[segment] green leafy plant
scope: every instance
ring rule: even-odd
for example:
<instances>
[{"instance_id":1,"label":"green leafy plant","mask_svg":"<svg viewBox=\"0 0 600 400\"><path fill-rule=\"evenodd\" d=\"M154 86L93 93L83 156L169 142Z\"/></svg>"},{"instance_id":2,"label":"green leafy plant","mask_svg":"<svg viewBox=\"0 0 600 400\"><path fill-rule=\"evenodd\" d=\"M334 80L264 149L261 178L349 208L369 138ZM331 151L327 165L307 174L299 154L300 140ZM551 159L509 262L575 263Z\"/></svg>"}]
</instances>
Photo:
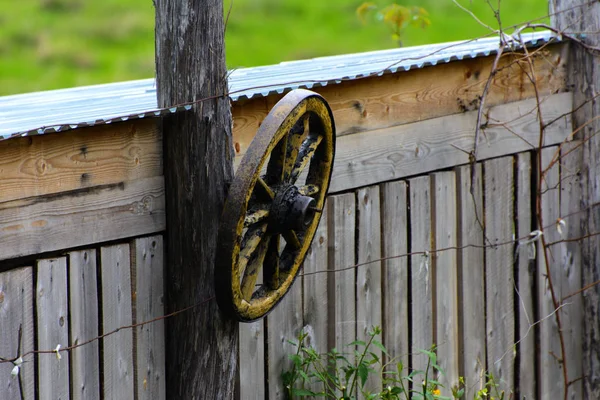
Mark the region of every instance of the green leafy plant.
<instances>
[{"instance_id":1,"label":"green leafy plant","mask_svg":"<svg viewBox=\"0 0 600 400\"><path fill-rule=\"evenodd\" d=\"M419 352L428 359L425 371L415 370L407 374L403 364L392 358L383 344L377 339L381 334L380 327L373 327L366 342L358 340L343 346L354 350L350 352L341 352L335 349L325 354L320 354L313 348L306 345L307 334L301 331L297 342L289 342L296 347L296 352L288 356L292 362L291 369L283 372L282 378L289 399L302 398L323 398L347 400L356 399L360 393L366 399L381 399L385 400L414 399L432 400L437 399L453 399L440 395L442 386L434 377L444 374L437 362L435 347ZM381 386L376 390L369 390L366 384L370 374L380 377ZM454 398L462 398L465 389L452 388ZM378 348L390 361L386 363L373 351Z\"/></svg>"},{"instance_id":2,"label":"green leafy plant","mask_svg":"<svg viewBox=\"0 0 600 400\"><path fill-rule=\"evenodd\" d=\"M408 27L419 28L423 29L429 26L431 22L428 13L423 7L415 6L405 6L394 3L380 9L374 2L365 2L358 7L356 11L358 18L365 24L367 20L367 16L374 14L376 20L381 22L390 28L392 39L397 42L398 46L402 48L402 39L404 32Z\"/></svg>"}]
</instances>

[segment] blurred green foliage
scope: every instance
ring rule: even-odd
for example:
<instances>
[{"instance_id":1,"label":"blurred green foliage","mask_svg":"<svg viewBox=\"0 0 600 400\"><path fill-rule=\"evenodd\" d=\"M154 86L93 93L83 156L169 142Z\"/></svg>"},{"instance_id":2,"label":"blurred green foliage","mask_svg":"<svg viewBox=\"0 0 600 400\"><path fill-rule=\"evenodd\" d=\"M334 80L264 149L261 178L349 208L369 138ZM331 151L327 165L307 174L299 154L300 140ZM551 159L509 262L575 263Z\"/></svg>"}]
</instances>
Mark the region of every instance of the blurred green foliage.
<instances>
[{"instance_id":1,"label":"blurred green foliage","mask_svg":"<svg viewBox=\"0 0 600 400\"><path fill-rule=\"evenodd\" d=\"M16 1L2 0L3 10L0 14L0 95L154 77L154 8L151 0L24 0ZM391 39L389 27L384 24L362 24L355 11L365 0L225 0L225 15L232 4L226 35L226 49L229 68L256 66L297 59L389 48L398 45ZM410 6L418 6L427 11L431 25L426 29L410 28L403 30L402 41L404 46L464 39L480 36L489 32L469 15L454 5L451 0L405 0L396 3ZM505 27L547 15L547 0L501 0L501 18ZM494 15L486 0L460 0L461 4L471 10L483 21L496 27ZM371 3L382 8L390 5L391 0L378 0Z\"/></svg>"}]
</instances>

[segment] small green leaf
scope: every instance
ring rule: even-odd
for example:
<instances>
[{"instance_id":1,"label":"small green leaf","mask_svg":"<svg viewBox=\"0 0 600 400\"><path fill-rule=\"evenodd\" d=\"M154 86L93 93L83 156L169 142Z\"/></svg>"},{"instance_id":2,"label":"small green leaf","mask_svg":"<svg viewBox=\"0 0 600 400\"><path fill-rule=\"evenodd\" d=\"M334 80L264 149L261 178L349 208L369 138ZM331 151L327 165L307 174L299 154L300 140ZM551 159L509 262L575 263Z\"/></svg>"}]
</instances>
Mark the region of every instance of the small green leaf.
<instances>
[{"instance_id":1,"label":"small green leaf","mask_svg":"<svg viewBox=\"0 0 600 400\"><path fill-rule=\"evenodd\" d=\"M359 377L361 381L361 387L365 385L366 381L367 380L369 371L367 367L364 363L360 363L362 364L359 364L357 371Z\"/></svg>"},{"instance_id":2,"label":"small green leaf","mask_svg":"<svg viewBox=\"0 0 600 400\"><path fill-rule=\"evenodd\" d=\"M403 393L403 389L400 387L396 386L391 389L391 394L396 395Z\"/></svg>"},{"instance_id":3,"label":"small green leaf","mask_svg":"<svg viewBox=\"0 0 600 400\"><path fill-rule=\"evenodd\" d=\"M376 340L373 340L372 343L375 346L380 349L383 353L387 355L389 354L387 350L384 345L380 342Z\"/></svg>"},{"instance_id":4,"label":"small green leaf","mask_svg":"<svg viewBox=\"0 0 600 400\"><path fill-rule=\"evenodd\" d=\"M302 396L300 397L307 396L314 396L316 393L306 389L299 389L293 388L292 391L293 395L298 396Z\"/></svg>"},{"instance_id":5,"label":"small green leaf","mask_svg":"<svg viewBox=\"0 0 600 400\"><path fill-rule=\"evenodd\" d=\"M360 340L356 340L346 345L347 346L366 346L366 342Z\"/></svg>"},{"instance_id":6,"label":"small green leaf","mask_svg":"<svg viewBox=\"0 0 600 400\"><path fill-rule=\"evenodd\" d=\"M369 352L372 358L370 362L368 363L373 364L377 363L381 360L380 359L375 353L371 352Z\"/></svg>"}]
</instances>

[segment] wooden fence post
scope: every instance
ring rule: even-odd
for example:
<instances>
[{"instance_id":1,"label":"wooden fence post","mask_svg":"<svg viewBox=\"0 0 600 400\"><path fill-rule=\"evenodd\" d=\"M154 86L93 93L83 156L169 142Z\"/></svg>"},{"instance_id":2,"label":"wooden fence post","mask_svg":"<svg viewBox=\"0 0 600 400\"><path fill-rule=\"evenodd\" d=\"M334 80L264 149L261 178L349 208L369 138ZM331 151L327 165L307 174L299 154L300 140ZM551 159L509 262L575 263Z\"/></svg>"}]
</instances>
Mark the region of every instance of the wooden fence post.
<instances>
[{"instance_id":1,"label":"wooden fence post","mask_svg":"<svg viewBox=\"0 0 600 400\"><path fill-rule=\"evenodd\" d=\"M582 269L582 288L600 280L600 241L597 233L600 229L600 213L594 205L600 202L600 187L597 180L600 175L600 138L597 134L600 129L600 102L595 98L600 92L600 55L586 49L581 45L573 43L571 47L570 71L571 85L574 95L573 107L577 110L573 116L573 128L576 132L581 128L576 138L582 140L583 144L577 152L568 157L579 157L582 189L581 209L587 211L581 214L580 223L583 235L592 235L586 240L581 241L583 258ZM583 292L584 316L584 331L581 339L583 343L583 390L585 399L600 399L600 285L595 285ZM555 28L582 41L588 46L600 47L600 3L586 0L550 0L551 21ZM571 376L571 382L581 377Z\"/></svg>"},{"instance_id":2,"label":"wooden fence post","mask_svg":"<svg viewBox=\"0 0 600 400\"><path fill-rule=\"evenodd\" d=\"M219 311L214 299L213 272L218 225L226 192L226 185L233 176L232 124L229 99L223 95L227 92L224 41L223 0L155 0L156 14L156 61L158 106L163 107L209 98L195 104L190 111L170 115L162 121L167 224L165 269L166 291L166 312L170 313L193 305L198 305L190 310L166 320L166 373L168 398L195 399L227 399L233 397L238 339L237 323L227 319Z\"/></svg>"}]
</instances>

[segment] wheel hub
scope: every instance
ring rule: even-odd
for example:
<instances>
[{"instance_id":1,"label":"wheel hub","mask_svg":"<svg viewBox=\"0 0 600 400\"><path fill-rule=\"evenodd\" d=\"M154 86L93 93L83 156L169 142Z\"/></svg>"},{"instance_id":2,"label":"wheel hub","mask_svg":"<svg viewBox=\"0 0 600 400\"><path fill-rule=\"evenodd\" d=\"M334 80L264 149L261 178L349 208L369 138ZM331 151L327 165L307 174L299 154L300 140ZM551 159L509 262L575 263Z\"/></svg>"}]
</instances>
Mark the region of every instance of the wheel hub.
<instances>
[{"instance_id":1,"label":"wheel hub","mask_svg":"<svg viewBox=\"0 0 600 400\"><path fill-rule=\"evenodd\" d=\"M272 216L270 228L275 232L282 232L290 230L295 230L304 231L310 225L314 218L316 210L316 200L309 196L301 195L297 187L293 185L290 185L277 192L270 211L270 215Z\"/></svg>"}]
</instances>

